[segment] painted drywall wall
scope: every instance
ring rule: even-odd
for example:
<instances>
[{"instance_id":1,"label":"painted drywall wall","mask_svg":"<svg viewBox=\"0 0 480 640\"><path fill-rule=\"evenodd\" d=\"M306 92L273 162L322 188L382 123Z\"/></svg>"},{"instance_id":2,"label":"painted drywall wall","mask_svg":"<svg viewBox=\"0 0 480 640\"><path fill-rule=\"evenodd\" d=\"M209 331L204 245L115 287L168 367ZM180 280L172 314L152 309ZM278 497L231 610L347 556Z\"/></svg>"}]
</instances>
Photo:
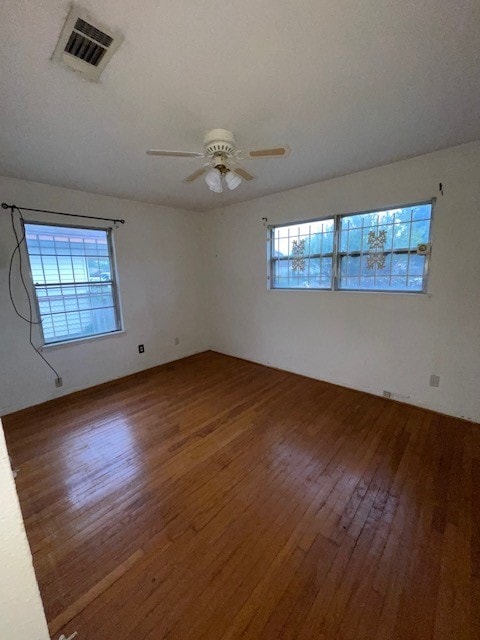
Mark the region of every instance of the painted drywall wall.
<instances>
[{"instance_id":1,"label":"painted drywall wall","mask_svg":"<svg viewBox=\"0 0 480 640\"><path fill-rule=\"evenodd\" d=\"M208 348L378 394L388 389L399 400L480 421L480 260L476 257L480 232L480 143L474 143L201 214L4 178L0 178L0 199L30 206L125 218L128 223L114 233L126 333L51 350L48 355L63 377L64 387L56 390L49 370L28 346L27 327L16 317L8 301L7 262L14 242L7 214L0 214L0 415ZM424 200L437 196L433 225L433 247L428 295L314 291L283 292L266 290L266 231L261 218L272 224ZM441 377L439 389L428 387L431 372ZM146 354L138 355L137 344L145 343ZM444 184L444 196L438 194L438 182Z\"/></svg>"},{"instance_id":2,"label":"painted drywall wall","mask_svg":"<svg viewBox=\"0 0 480 640\"><path fill-rule=\"evenodd\" d=\"M0 521L0 636L1 640L49 640L49 634L32 563L32 558L26 536L21 513L6 447L2 426L0 420L0 494L1 498Z\"/></svg>"},{"instance_id":3,"label":"painted drywall wall","mask_svg":"<svg viewBox=\"0 0 480 640\"><path fill-rule=\"evenodd\" d=\"M209 242L211 347L222 352L377 394L387 390L397 399L450 414L480 421L480 259L479 255L480 223L480 143L474 143L227 207L208 214L205 234ZM316 291L268 291L266 285L266 230L261 220L264 216L272 224L422 201L437 195L432 231L433 243L428 295ZM431 372L440 376L440 388L430 388L429 382ZM438 193L438 183L443 182L444 196Z\"/></svg>"},{"instance_id":4,"label":"painted drywall wall","mask_svg":"<svg viewBox=\"0 0 480 640\"><path fill-rule=\"evenodd\" d=\"M205 317L203 238L202 214L135 202L7 178L0 178L0 200L22 206L125 219L126 224L113 231L125 332L89 341L74 343L46 351L46 355L63 378L63 388L55 389L54 376L29 345L27 325L15 315L9 300L7 283L9 255L15 245L8 212L0 209L0 415L137 371L204 350L209 345ZM13 288L24 312L26 308L16 268ZM61 222L63 218L28 214L26 219ZM145 344L145 354L138 354L138 344ZM40 344L39 333L35 330L35 343ZM75 224L89 224L76 220ZM176 336L180 344L175 345Z\"/></svg>"}]
</instances>

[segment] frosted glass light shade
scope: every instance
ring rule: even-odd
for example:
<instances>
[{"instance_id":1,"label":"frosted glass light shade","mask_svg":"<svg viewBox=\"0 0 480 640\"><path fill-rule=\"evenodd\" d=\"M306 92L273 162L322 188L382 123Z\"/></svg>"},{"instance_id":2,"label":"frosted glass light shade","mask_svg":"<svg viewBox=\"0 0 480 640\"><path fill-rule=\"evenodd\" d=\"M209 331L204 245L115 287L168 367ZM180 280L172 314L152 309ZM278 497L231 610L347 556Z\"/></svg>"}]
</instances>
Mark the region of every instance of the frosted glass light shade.
<instances>
[{"instance_id":1,"label":"frosted glass light shade","mask_svg":"<svg viewBox=\"0 0 480 640\"><path fill-rule=\"evenodd\" d=\"M209 188L211 190L217 193L221 193L223 191L222 182L222 178L221 174L219 170L215 168L213 168L206 173L205 177L205 181Z\"/></svg>"},{"instance_id":2,"label":"frosted glass light shade","mask_svg":"<svg viewBox=\"0 0 480 640\"><path fill-rule=\"evenodd\" d=\"M225 180L229 189L232 190L236 189L241 183L242 182L241 177L231 171L228 171L225 176Z\"/></svg>"}]
</instances>

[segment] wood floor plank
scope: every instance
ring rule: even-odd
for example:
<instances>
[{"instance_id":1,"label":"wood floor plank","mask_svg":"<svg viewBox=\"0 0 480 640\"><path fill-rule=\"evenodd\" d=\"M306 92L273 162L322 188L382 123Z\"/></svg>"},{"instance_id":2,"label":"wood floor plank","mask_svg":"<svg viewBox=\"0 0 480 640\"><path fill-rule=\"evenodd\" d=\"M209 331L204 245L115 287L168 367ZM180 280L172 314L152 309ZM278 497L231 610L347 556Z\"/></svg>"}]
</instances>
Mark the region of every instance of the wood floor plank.
<instances>
[{"instance_id":1,"label":"wood floor plank","mask_svg":"<svg viewBox=\"0 0 480 640\"><path fill-rule=\"evenodd\" d=\"M211 352L206 352L4 417L8 448L18 470L17 487L51 634L78 631L79 637L100 640L444 640L472 640L478 637L480 621L480 426L406 405Z\"/></svg>"},{"instance_id":2,"label":"wood floor plank","mask_svg":"<svg viewBox=\"0 0 480 640\"><path fill-rule=\"evenodd\" d=\"M108 589L121 577L142 557L143 553L141 550L137 550L130 557L102 579L102 580L84 594L76 601L70 605L58 616L49 622L49 631L53 636L62 629L76 617L101 594Z\"/></svg>"}]
</instances>

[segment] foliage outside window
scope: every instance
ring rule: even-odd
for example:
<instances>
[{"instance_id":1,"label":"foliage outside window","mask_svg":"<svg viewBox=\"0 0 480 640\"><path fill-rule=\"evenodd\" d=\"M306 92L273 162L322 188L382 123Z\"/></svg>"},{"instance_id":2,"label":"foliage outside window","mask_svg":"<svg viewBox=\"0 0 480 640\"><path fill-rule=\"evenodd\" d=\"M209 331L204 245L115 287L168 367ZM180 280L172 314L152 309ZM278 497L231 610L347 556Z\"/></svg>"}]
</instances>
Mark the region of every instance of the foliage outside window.
<instances>
[{"instance_id":1,"label":"foliage outside window","mask_svg":"<svg viewBox=\"0 0 480 640\"><path fill-rule=\"evenodd\" d=\"M309 289L420 292L426 292L428 262L430 250L430 235L432 202L397 207L386 210L335 216L319 220L270 227L269 241L270 249L270 266L269 273L270 287L277 289Z\"/></svg>"}]
</instances>

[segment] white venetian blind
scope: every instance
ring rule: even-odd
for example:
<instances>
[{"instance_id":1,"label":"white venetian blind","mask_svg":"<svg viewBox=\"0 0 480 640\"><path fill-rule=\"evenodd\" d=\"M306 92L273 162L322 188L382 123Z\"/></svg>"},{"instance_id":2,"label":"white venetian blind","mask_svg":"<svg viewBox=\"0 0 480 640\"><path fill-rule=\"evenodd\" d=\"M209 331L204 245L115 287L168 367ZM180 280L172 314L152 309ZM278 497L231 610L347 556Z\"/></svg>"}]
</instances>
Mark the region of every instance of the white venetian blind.
<instances>
[{"instance_id":1,"label":"white venetian blind","mask_svg":"<svg viewBox=\"0 0 480 640\"><path fill-rule=\"evenodd\" d=\"M25 227L27 248L45 343L52 343L111 332L119 330L120 326L109 230L71 227L26 223Z\"/></svg>"}]
</instances>

